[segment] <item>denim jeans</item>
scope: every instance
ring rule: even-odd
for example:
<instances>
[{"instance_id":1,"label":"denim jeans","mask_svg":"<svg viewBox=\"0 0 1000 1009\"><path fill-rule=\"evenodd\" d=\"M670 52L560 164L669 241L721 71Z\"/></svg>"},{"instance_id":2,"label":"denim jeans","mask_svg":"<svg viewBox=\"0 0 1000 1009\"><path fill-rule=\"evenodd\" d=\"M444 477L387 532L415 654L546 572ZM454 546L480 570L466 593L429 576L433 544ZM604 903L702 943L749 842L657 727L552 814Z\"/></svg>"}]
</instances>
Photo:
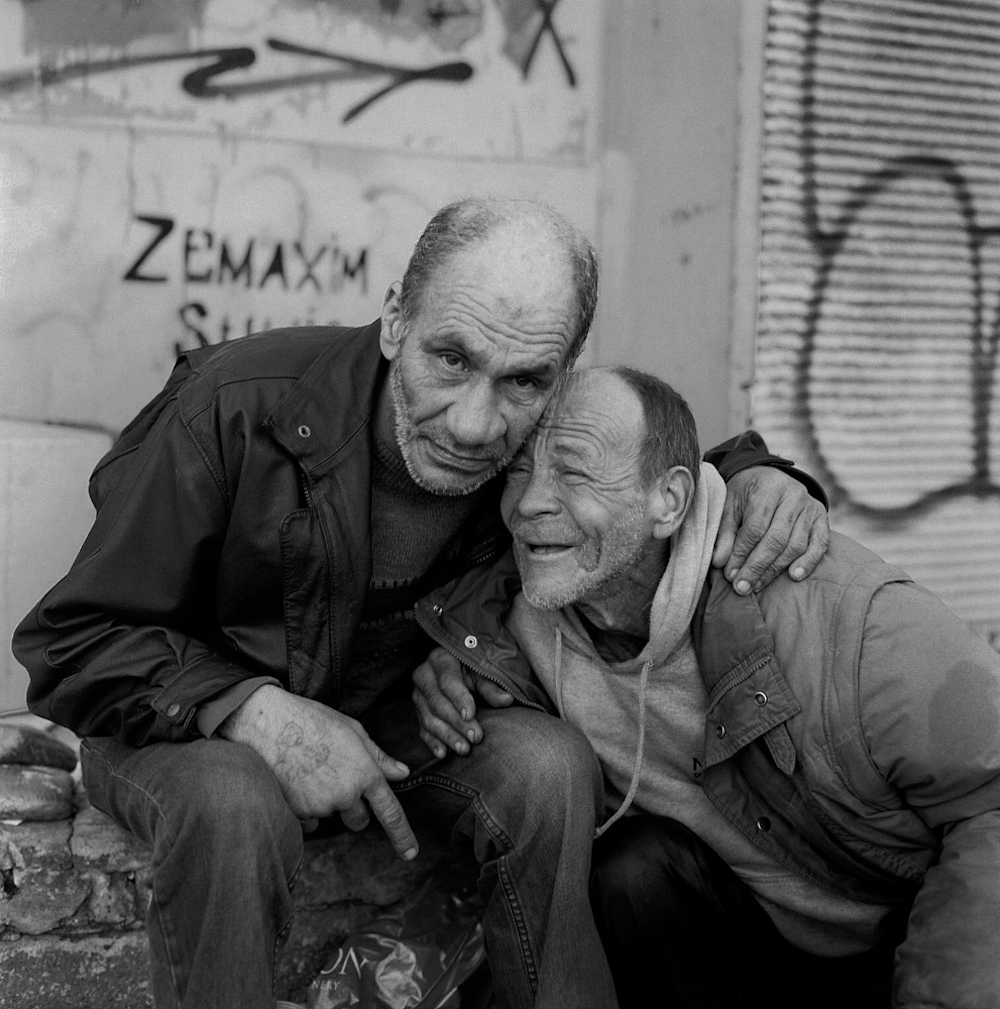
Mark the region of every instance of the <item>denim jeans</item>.
<instances>
[{"instance_id":1,"label":"denim jeans","mask_svg":"<svg viewBox=\"0 0 1000 1009\"><path fill-rule=\"evenodd\" d=\"M153 846L152 895L147 917L154 1002L158 1009L273 1009L274 953L292 921L291 891L304 853L302 832L267 765L248 747L218 739L131 748L105 738L89 738L81 748L84 777L91 803ZM577 730L552 716L521 708L479 713L485 737L469 757L453 756L432 762L395 788L414 823L450 818L456 834L469 839L480 865L480 889L485 903L484 928L497 1005L505 1009L616 1009L614 988L589 907L587 886L594 821L602 802L602 777L591 747Z\"/></svg>"}]
</instances>

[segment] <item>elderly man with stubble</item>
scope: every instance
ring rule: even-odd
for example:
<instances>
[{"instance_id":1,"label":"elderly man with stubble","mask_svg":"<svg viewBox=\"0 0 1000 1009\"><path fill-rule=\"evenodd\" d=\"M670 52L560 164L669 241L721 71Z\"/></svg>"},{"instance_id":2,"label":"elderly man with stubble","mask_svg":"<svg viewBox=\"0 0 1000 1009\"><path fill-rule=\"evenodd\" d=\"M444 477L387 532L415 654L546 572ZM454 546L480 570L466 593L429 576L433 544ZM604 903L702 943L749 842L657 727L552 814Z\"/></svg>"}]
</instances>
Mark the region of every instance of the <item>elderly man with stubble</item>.
<instances>
[{"instance_id":1,"label":"elderly man with stubble","mask_svg":"<svg viewBox=\"0 0 1000 1009\"><path fill-rule=\"evenodd\" d=\"M437 755L485 745L504 713L537 703L582 731L602 761L609 806L594 847L591 899L623 1009L706 1007L997 1009L1000 990L1000 657L931 594L852 540L834 532L828 553L805 582L780 577L753 595L740 596L710 564L725 505L725 484L711 464L700 463L694 421L684 400L659 379L625 368L572 373L508 471L500 510L513 536L513 556L436 592L418 606L418 618L442 646L414 674L424 740Z\"/></svg>"},{"instance_id":2,"label":"elderly man with stubble","mask_svg":"<svg viewBox=\"0 0 1000 1009\"><path fill-rule=\"evenodd\" d=\"M597 267L591 244L557 212L531 201L468 199L442 209L422 233L402 281L390 285L379 320L357 329L321 327L274 331L184 354L163 391L129 425L91 477L96 521L71 570L20 624L13 649L30 673L29 707L82 735L82 773L92 802L153 846L152 898L146 916L156 1008L273 1009L274 949L289 927L304 830L331 816L359 830L375 815L403 859L417 857L419 843L397 794L416 809L444 794L482 864L486 939L499 1006L614 1006L614 990L577 875L590 861L589 828L601 803L601 775L587 740L571 725L536 710L504 715L486 749L419 775L404 762L419 744L408 675L431 647L413 616L414 601L463 572L503 554L509 541L498 510L504 468L532 429L587 336L596 301ZM813 569L828 540L825 509L750 432L717 453L733 485L718 557L728 571L744 588L791 564L800 578Z\"/></svg>"}]
</instances>

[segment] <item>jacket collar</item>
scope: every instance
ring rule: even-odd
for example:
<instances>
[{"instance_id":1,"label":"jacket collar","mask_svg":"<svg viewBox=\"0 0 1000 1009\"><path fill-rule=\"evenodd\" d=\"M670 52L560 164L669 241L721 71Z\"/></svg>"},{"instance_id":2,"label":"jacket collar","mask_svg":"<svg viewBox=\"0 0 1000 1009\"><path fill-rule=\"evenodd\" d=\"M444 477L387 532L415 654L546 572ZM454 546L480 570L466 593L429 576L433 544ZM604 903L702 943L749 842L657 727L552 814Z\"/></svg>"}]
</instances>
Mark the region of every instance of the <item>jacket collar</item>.
<instances>
[{"instance_id":1,"label":"jacket collar","mask_svg":"<svg viewBox=\"0 0 1000 1009\"><path fill-rule=\"evenodd\" d=\"M263 422L273 438L299 463L312 480L320 479L336 462L338 455L362 432L366 432L373 421L379 394L388 374L388 363L381 354L378 339L381 321L377 320L368 326L342 331L309 367Z\"/></svg>"}]
</instances>

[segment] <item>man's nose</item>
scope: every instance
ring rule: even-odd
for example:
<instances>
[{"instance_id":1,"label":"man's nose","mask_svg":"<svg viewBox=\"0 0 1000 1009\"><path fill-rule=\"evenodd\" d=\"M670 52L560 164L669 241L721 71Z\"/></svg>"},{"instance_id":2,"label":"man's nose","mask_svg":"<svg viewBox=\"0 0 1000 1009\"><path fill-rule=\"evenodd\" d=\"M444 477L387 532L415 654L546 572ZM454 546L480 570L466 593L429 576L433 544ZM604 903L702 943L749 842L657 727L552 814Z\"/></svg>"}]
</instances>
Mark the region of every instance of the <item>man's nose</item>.
<instances>
[{"instance_id":1,"label":"man's nose","mask_svg":"<svg viewBox=\"0 0 1000 1009\"><path fill-rule=\"evenodd\" d=\"M527 479L520 497L516 504L517 513L525 518L557 513L560 507L556 483L547 467L535 465Z\"/></svg>"},{"instance_id":2,"label":"man's nose","mask_svg":"<svg viewBox=\"0 0 1000 1009\"><path fill-rule=\"evenodd\" d=\"M501 412L498 397L490 382L485 380L474 380L463 385L448 411L447 418L449 433L457 443L470 447L489 446L502 438L506 431L506 422Z\"/></svg>"}]
</instances>

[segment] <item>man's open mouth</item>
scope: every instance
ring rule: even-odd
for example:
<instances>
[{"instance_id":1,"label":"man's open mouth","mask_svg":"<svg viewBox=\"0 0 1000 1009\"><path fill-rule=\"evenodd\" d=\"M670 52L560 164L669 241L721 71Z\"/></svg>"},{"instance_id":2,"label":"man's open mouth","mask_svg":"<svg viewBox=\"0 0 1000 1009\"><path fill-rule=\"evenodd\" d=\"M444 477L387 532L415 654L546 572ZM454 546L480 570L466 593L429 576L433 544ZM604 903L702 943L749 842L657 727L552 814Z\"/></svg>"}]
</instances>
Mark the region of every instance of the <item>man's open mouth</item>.
<instances>
[{"instance_id":1,"label":"man's open mouth","mask_svg":"<svg viewBox=\"0 0 1000 1009\"><path fill-rule=\"evenodd\" d=\"M521 546L525 549L533 556L539 557L550 556L555 556L573 549L577 545L572 543L534 543L525 541L521 541Z\"/></svg>"}]
</instances>

